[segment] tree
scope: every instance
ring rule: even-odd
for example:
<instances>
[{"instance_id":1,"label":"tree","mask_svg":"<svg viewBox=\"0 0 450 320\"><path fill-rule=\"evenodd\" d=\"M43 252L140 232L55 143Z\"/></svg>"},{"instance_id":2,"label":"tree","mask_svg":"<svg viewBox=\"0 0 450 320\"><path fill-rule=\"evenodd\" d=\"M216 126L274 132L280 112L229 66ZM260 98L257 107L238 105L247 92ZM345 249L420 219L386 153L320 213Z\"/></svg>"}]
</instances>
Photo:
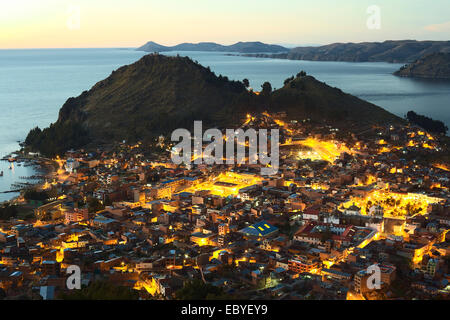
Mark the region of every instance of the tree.
<instances>
[{"instance_id":1,"label":"tree","mask_svg":"<svg viewBox=\"0 0 450 320\"><path fill-rule=\"evenodd\" d=\"M16 217L18 212L17 207L17 205L11 205L7 203L4 206L0 207L0 220L7 220L11 218L12 217Z\"/></svg>"},{"instance_id":2,"label":"tree","mask_svg":"<svg viewBox=\"0 0 450 320\"><path fill-rule=\"evenodd\" d=\"M250 85L249 81L246 77L245 79L242 80L244 81L242 81L245 87L248 88Z\"/></svg>"},{"instance_id":3,"label":"tree","mask_svg":"<svg viewBox=\"0 0 450 320\"><path fill-rule=\"evenodd\" d=\"M25 143L27 145L32 145L36 142L40 135L41 135L42 131L39 127L35 127L33 130L32 128L26 138Z\"/></svg>"},{"instance_id":4,"label":"tree","mask_svg":"<svg viewBox=\"0 0 450 320\"><path fill-rule=\"evenodd\" d=\"M96 198L90 198L88 201L88 212L90 213L94 213L96 212L104 209L104 205L101 202L101 201Z\"/></svg>"},{"instance_id":5,"label":"tree","mask_svg":"<svg viewBox=\"0 0 450 320\"><path fill-rule=\"evenodd\" d=\"M262 94L267 95L269 95L272 91L272 87L270 83L271 82L263 82L265 83L261 86L262 88Z\"/></svg>"},{"instance_id":6,"label":"tree","mask_svg":"<svg viewBox=\"0 0 450 320\"><path fill-rule=\"evenodd\" d=\"M47 191L38 191L34 189L27 189L24 194L24 199L28 201L32 200L39 201L45 201L54 196L54 193L51 194Z\"/></svg>"},{"instance_id":7,"label":"tree","mask_svg":"<svg viewBox=\"0 0 450 320\"><path fill-rule=\"evenodd\" d=\"M302 70L303 71L300 71L297 75L297 77L303 77L307 75L307 73L306 72Z\"/></svg>"},{"instance_id":8,"label":"tree","mask_svg":"<svg viewBox=\"0 0 450 320\"><path fill-rule=\"evenodd\" d=\"M284 80L284 85L285 85L289 84L293 79L294 81L294 76L292 76Z\"/></svg>"},{"instance_id":9,"label":"tree","mask_svg":"<svg viewBox=\"0 0 450 320\"><path fill-rule=\"evenodd\" d=\"M117 286L110 282L102 281L97 281L92 283L85 287L80 290L73 290L68 293L62 293L57 297L64 300L137 300L139 296L138 292L130 288L122 286Z\"/></svg>"},{"instance_id":10,"label":"tree","mask_svg":"<svg viewBox=\"0 0 450 320\"><path fill-rule=\"evenodd\" d=\"M91 141L91 139L86 129L82 125L80 122L73 122L61 123L57 122L42 130L37 127L31 130L27 136L25 142L26 146L33 150L40 151L44 156L53 157L62 154L69 149L77 149ZM73 98L70 97L59 113L63 115L68 112L67 110L73 107Z\"/></svg>"},{"instance_id":11,"label":"tree","mask_svg":"<svg viewBox=\"0 0 450 320\"><path fill-rule=\"evenodd\" d=\"M406 117L410 122L419 126L423 128L428 131L441 134L445 134L448 130L448 128L443 122L438 120L434 120L428 117L421 115L418 114L413 111L409 111L406 115Z\"/></svg>"}]
</instances>

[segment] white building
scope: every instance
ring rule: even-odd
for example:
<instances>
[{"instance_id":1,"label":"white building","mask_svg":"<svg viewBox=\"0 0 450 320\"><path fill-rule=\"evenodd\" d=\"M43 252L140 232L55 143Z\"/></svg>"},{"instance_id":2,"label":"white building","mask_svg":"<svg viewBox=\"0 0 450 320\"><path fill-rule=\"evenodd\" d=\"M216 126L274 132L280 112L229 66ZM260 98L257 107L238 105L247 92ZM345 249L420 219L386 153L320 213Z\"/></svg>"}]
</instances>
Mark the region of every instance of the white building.
<instances>
[{"instance_id":1,"label":"white building","mask_svg":"<svg viewBox=\"0 0 450 320\"><path fill-rule=\"evenodd\" d=\"M72 173L75 169L79 167L79 165L80 165L78 161L72 158L68 158L65 164L65 168L67 172Z\"/></svg>"}]
</instances>

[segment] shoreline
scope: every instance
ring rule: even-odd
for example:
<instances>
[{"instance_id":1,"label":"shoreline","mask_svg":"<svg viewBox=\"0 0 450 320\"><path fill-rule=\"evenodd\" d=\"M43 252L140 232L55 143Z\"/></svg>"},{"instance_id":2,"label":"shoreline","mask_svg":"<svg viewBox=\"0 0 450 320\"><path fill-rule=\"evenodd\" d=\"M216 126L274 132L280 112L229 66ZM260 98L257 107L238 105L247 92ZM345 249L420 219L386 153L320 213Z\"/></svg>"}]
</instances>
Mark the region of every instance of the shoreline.
<instances>
[{"instance_id":1,"label":"shoreline","mask_svg":"<svg viewBox=\"0 0 450 320\"><path fill-rule=\"evenodd\" d=\"M19 195L14 196L10 199L1 201L1 205L10 204L15 204L21 196L24 191L28 188L35 188L44 185L45 181L53 178L53 175L56 171L54 166L58 164L54 160L39 156L33 156L25 155L23 151L17 150L8 154L0 159L2 161L9 161L8 159L12 157L16 160L11 163L15 163L28 164L25 166L29 166L33 167L33 175L28 177L24 177L27 185L15 190L4 191L3 193L19 193ZM10 185L10 189L16 183L20 183L19 181L15 181ZM30 180L38 180L34 182L30 182Z\"/></svg>"}]
</instances>

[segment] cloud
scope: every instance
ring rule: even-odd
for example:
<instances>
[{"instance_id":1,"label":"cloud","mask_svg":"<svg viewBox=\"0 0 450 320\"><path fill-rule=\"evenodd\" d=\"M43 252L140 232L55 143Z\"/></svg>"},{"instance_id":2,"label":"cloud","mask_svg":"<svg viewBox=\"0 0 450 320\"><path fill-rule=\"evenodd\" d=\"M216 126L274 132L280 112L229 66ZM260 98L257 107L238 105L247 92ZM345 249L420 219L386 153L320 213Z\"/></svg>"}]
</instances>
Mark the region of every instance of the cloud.
<instances>
[{"instance_id":1,"label":"cloud","mask_svg":"<svg viewBox=\"0 0 450 320\"><path fill-rule=\"evenodd\" d=\"M450 21L439 24L436 24L425 26L424 29L431 32L450 32Z\"/></svg>"}]
</instances>

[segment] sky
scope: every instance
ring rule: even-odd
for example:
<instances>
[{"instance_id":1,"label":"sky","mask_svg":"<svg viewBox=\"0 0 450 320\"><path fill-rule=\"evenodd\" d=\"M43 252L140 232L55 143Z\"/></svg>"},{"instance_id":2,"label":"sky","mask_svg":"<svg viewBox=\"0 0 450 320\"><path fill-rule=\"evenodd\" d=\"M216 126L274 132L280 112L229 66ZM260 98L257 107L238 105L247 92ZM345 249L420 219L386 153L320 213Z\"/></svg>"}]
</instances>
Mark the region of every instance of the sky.
<instances>
[{"instance_id":1,"label":"sky","mask_svg":"<svg viewBox=\"0 0 450 320\"><path fill-rule=\"evenodd\" d=\"M148 41L153 41L165 45L172 45L183 42L194 42L211 41L223 44L230 44L240 41L259 41L287 45L318 44L327 44L337 42L353 42L409 39L424 40L450 40L450 0L229 0L25 0L0 0L0 49L17 48L136 47Z\"/></svg>"}]
</instances>

